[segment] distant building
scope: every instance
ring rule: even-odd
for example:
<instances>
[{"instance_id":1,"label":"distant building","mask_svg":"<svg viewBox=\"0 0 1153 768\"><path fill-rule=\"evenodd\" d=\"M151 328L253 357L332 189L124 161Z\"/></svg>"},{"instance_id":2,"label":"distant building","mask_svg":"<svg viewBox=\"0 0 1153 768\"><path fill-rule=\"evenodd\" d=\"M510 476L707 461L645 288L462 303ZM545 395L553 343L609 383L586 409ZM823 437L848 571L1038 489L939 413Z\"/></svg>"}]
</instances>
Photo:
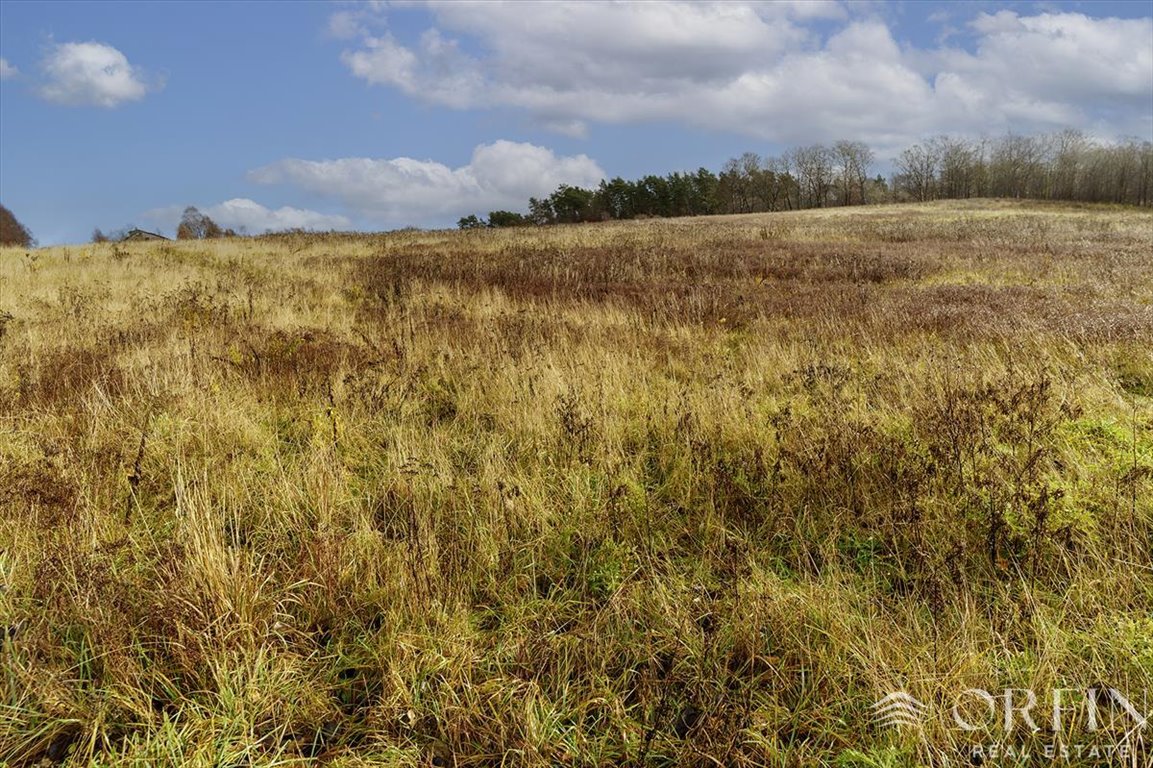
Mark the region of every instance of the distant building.
<instances>
[{"instance_id":1,"label":"distant building","mask_svg":"<svg viewBox=\"0 0 1153 768\"><path fill-rule=\"evenodd\" d=\"M170 239L155 233L149 232L139 229L132 229L125 234L121 240L121 242L156 241L166 241Z\"/></svg>"}]
</instances>

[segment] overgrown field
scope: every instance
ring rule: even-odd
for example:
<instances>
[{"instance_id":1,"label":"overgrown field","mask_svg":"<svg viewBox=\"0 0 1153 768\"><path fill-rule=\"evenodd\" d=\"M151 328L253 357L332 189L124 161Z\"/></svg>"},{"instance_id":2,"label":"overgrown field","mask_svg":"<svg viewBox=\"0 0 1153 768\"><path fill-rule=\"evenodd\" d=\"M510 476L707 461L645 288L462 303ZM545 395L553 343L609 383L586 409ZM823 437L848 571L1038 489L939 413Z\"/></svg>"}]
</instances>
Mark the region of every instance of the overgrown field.
<instances>
[{"instance_id":1,"label":"overgrown field","mask_svg":"<svg viewBox=\"0 0 1153 768\"><path fill-rule=\"evenodd\" d=\"M512 230L270 238L0 250L0 763L85 765L800 766L970 765L973 745L997 743L1021 752L985 764L1032 765L1026 746L1125 741L1128 757L1071 758L1066 764L1149 764L1151 738L1104 701L1099 731L1087 734L1085 706L1049 732L1049 689L1116 688L1142 707L1153 686L1153 221L1149 210L978 202ZM949 709L967 689L1036 691L1038 733L977 711L980 731L957 728ZM919 728L877 724L872 703L902 689L928 706Z\"/></svg>"}]
</instances>

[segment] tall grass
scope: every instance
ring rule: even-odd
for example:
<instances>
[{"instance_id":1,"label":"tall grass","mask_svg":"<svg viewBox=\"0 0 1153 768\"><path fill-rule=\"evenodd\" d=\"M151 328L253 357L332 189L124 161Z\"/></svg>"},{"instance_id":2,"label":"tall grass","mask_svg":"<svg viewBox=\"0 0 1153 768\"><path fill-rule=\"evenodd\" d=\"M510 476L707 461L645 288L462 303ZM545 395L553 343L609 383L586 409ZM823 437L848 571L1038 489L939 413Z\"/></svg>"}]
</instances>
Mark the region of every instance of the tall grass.
<instances>
[{"instance_id":1,"label":"tall grass","mask_svg":"<svg viewBox=\"0 0 1153 768\"><path fill-rule=\"evenodd\" d=\"M0 251L0 659L0 759L16 765L523 765L963 765L975 740L1032 746L1077 734L966 734L939 716L910 731L875 724L872 702L903 689L940 712L965 689L1114 687L1136 693L1153 686L1153 215L1122 209L980 202L522 230L258 239ZM1150 760L1145 734L1128 736L1132 765Z\"/></svg>"}]
</instances>

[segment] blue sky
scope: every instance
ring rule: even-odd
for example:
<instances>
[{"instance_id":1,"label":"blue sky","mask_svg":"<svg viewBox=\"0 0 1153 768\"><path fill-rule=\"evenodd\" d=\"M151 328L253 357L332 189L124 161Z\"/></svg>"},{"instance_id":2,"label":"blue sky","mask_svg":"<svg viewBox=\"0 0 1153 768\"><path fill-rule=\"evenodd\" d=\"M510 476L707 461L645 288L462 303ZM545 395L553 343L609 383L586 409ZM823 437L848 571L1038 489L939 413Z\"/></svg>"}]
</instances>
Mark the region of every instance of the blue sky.
<instances>
[{"instance_id":1,"label":"blue sky","mask_svg":"<svg viewBox=\"0 0 1153 768\"><path fill-rule=\"evenodd\" d=\"M182 207L195 204L223 224L252 231L291 226L373 229L450 225L464 213L514 208L562 183L593 184L601 178L711 167L747 150L770 155L804 143L862 139L877 151L879 171L904 146L940 133L974 136L1077 128L1104 140L1153 137L1153 2L1015 3L758 2L672 3L19 2L0 1L0 199L44 244L85 241L95 226L110 230L132 224L172 233Z\"/></svg>"}]
</instances>

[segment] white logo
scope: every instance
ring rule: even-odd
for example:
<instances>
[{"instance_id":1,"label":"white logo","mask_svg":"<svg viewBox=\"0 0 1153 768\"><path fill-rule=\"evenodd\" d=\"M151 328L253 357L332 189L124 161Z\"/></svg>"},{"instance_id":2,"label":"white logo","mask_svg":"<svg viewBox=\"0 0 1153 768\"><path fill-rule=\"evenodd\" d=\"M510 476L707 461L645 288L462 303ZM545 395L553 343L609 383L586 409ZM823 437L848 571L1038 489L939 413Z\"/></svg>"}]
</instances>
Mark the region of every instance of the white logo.
<instances>
[{"instance_id":1,"label":"white logo","mask_svg":"<svg viewBox=\"0 0 1153 768\"><path fill-rule=\"evenodd\" d=\"M902 691L888 694L873 705L874 713L874 721L879 725L891 727L919 727L925 718L927 707L911 695Z\"/></svg>"}]
</instances>

